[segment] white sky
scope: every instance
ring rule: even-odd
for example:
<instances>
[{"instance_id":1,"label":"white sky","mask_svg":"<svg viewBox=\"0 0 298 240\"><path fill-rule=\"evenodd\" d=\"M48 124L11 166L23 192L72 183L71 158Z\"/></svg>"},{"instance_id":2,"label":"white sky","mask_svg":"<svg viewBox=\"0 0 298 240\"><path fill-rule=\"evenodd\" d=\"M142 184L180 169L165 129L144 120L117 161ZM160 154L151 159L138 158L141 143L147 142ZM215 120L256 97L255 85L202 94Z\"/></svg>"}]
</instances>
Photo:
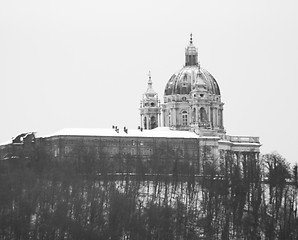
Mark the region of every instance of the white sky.
<instances>
[{"instance_id":1,"label":"white sky","mask_svg":"<svg viewBox=\"0 0 298 240\"><path fill-rule=\"evenodd\" d=\"M151 1L129 0L125 1L57 0L45 1L35 0L0 1L0 98L1 108L0 131L0 143L26 131L36 131L41 134L51 133L66 127L108 128L114 125L136 128L140 120L138 107L142 96L146 89L149 69L152 73L153 87L162 99L165 85L173 73L184 66L184 50L189 41L189 34L193 33L194 44L198 48L201 65L215 77L220 86L224 108L224 123L228 134L260 136L262 144L262 153L277 151L293 163L297 161L298 112L297 89L298 51L298 27L297 0L275 1L252 0L248 1L231 0L185 1Z\"/></svg>"}]
</instances>

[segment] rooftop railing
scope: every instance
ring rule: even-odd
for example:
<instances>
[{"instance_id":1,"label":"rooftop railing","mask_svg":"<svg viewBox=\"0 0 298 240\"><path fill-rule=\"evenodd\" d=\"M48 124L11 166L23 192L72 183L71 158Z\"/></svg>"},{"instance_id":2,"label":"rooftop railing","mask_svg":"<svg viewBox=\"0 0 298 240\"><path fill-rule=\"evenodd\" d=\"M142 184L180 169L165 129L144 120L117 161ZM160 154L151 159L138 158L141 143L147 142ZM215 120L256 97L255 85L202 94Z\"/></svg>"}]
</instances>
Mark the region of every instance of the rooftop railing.
<instances>
[{"instance_id":1,"label":"rooftop railing","mask_svg":"<svg viewBox=\"0 0 298 240\"><path fill-rule=\"evenodd\" d=\"M229 142L245 143L260 143L259 138L260 137L244 136L232 136L224 135L220 138L222 138L222 140L231 141Z\"/></svg>"}]
</instances>

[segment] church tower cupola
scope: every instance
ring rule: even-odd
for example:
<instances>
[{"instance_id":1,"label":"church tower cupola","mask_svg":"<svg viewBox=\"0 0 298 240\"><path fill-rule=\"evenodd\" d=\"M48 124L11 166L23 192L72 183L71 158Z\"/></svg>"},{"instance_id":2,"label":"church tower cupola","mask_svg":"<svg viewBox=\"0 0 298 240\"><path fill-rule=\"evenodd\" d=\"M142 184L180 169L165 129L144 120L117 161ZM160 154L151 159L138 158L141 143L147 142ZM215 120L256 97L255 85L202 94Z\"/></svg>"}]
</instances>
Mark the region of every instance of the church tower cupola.
<instances>
[{"instance_id":1,"label":"church tower cupola","mask_svg":"<svg viewBox=\"0 0 298 240\"><path fill-rule=\"evenodd\" d=\"M198 66L198 53L197 48L193 45L192 34L190 34L190 42L186 49L185 50L185 66Z\"/></svg>"},{"instance_id":2,"label":"church tower cupola","mask_svg":"<svg viewBox=\"0 0 298 240\"><path fill-rule=\"evenodd\" d=\"M147 91L145 92L145 96L148 98L153 98L158 95L157 94L153 89L152 86L151 74L150 70L148 76L149 76L148 83Z\"/></svg>"},{"instance_id":3,"label":"church tower cupola","mask_svg":"<svg viewBox=\"0 0 298 240\"><path fill-rule=\"evenodd\" d=\"M148 86L146 91L143 95L143 97L140 104L140 108L141 126L142 129L153 129L160 126L160 117L161 111L160 102L158 98L158 94L153 90L152 86L151 73L149 72Z\"/></svg>"}]
</instances>

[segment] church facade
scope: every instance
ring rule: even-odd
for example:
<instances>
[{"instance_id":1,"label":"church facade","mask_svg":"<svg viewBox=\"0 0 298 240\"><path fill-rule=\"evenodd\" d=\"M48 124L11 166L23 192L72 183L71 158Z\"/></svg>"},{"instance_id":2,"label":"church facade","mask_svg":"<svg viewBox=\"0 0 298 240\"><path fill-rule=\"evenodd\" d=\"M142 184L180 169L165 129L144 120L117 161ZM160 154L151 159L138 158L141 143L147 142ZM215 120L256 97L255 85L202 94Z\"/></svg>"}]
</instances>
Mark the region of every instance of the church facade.
<instances>
[{"instance_id":1,"label":"church facade","mask_svg":"<svg viewBox=\"0 0 298 240\"><path fill-rule=\"evenodd\" d=\"M143 168L147 167L147 171L155 171L149 166L154 159L164 163L170 159L183 168L188 168L192 166L196 173L202 174L205 162L209 161L219 164L227 154L240 161L249 157L258 160L261 145L258 137L246 136L233 136L227 135L223 122L223 104L219 85L213 76L201 66L198 56L198 50L194 45L191 37L188 45L185 50L185 64L183 68L172 75L166 84L164 92L163 103L161 103L157 93L153 90L151 74L149 76L147 89L140 102L140 127L135 130L114 126L110 129L64 129L48 136L36 137L34 133L21 134L8 143L0 145L0 160L7 161L11 160L37 158L44 155L48 160L61 161L76 161L88 156L99 161L106 161L109 166L107 172L123 172L119 162L126 163L131 159L142 164Z\"/></svg>"}]
</instances>

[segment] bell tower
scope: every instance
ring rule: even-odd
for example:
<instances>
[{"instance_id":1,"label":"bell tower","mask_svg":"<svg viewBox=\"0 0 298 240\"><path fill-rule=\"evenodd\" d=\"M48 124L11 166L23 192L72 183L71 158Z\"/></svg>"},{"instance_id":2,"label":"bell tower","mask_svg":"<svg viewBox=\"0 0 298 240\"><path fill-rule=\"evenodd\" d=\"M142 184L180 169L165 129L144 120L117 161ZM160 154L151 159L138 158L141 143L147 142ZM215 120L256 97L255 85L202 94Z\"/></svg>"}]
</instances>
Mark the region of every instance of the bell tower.
<instances>
[{"instance_id":1,"label":"bell tower","mask_svg":"<svg viewBox=\"0 0 298 240\"><path fill-rule=\"evenodd\" d=\"M161 116L160 117L161 112L160 101L158 98L158 94L153 90L152 85L151 75L150 71L148 75L149 77L148 82L148 86L146 91L143 95L142 99L140 103L140 116L141 124L140 124L142 129L147 129L149 130L161 126L160 122Z\"/></svg>"}]
</instances>

